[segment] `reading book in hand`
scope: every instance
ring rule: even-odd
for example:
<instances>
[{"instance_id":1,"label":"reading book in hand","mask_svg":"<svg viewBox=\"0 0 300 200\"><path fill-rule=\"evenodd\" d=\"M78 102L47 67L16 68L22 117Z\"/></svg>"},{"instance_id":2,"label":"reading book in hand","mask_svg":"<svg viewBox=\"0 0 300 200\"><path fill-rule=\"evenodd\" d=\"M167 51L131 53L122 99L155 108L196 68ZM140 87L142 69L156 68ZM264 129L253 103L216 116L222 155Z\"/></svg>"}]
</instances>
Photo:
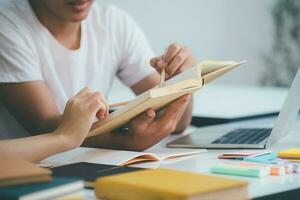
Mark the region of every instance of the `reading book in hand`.
<instances>
[{"instance_id":1,"label":"reading book in hand","mask_svg":"<svg viewBox=\"0 0 300 200\"><path fill-rule=\"evenodd\" d=\"M110 114L107 118L96 123L95 126L96 128L89 133L88 137L109 132L126 124L132 119L143 112L150 108L157 110L162 108L166 106L171 102L176 99L186 94L195 92L196 91L209 82L238 66L246 61L239 62L225 61L204 61L199 64L186 70L165 82L165 87L155 87L143 93L138 96L133 100L126 105L115 111Z\"/></svg>"}]
</instances>

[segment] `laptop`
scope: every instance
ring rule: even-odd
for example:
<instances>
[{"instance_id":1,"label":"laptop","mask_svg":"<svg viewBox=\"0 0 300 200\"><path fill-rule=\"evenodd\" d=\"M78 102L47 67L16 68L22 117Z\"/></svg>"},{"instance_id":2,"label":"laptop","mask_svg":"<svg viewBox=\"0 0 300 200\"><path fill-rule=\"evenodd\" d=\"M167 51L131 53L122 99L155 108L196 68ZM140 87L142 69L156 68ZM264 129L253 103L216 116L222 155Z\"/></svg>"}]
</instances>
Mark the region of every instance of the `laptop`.
<instances>
[{"instance_id":1,"label":"laptop","mask_svg":"<svg viewBox=\"0 0 300 200\"><path fill-rule=\"evenodd\" d=\"M240 149L260 149L267 148L286 135L296 120L299 112L300 106L300 68L299 68L293 81L282 107L274 127L272 128L266 127L230 129L224 130L224 128L220 129L206 130L206 131L199 129L199 128L187 135L183 137L177 139L167 144L167 147L190 148L205 148Z\"/></svg>"}]
</instances>

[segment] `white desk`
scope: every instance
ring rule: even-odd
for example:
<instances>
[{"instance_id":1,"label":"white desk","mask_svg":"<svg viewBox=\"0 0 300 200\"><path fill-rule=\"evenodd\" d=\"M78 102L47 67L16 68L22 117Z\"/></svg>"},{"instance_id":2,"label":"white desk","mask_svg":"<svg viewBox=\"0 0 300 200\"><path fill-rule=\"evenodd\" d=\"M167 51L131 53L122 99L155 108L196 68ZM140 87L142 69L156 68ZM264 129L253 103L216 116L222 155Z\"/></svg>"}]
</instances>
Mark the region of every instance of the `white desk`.
<instances>
[{"instance_id":1,"label":"white desk","mask_svg":"<svg viewBox=\"0 0 300 200\"><path fill-rule=\"evenodd\" d=\"M248 178L233 176L230 177L234 178L243 179L249 181L249 194L251 198L253 198L270 194L280 192L297 188L300 188L300 175L291 174L286 176L278 177L273 176L262 178ZM224 152L225 150L208 150L207 153L200 154L191 159L167 165L161 165L161 167L166 167L176 169L184 170L194 172L208 172L208 170L211 165L223 162L232 162L230 161L217 159L217 156ZM269 149L276 151L292 147L300 147L300 137L296 135L299 134L300 128L300 120L299 118L297 125L290 134L274 145ZM263 120L255 120L246 122L242 122L228 125L224 125L221 127L230 127L243 125L248 126L252 126L253 124L262 125L266 124L267 125L272 124L273 120L270 118ZM226 150L227 151L234 151L232 150Z\"/></svg>"},{"instance_id":2,"label":"white desk","mask_svg":"<svg viewBox=\"0 0 300 200\"><path fill-rule=\"evenodd\" d=\"M249 197L254 198L259 197L271 194L290 190L300 188L300 174L289 174L291 175L281 176L282 177L271 176L263 178L250 178L234 176L229 176L232 178L241 179L245 180L249 182ZM159 163L144 163L133 165L139 167L151 167L156 166L181 170L192 172L201 173L207 173L210 166L214 164L226 162L231 162L226 160L221 160L216 157L224 151L234 151L232 150L208 150L208 152L197 155L191 156L177 160L173 161L171 160L167 161L163 161ZM300 147L300 117L296 125L290 133L284 138L279 141L269 149L277 151L287 148L296 147ZM260 119L240 122L223 125L215 126L214 127L225 127L223 128L234 127L272 126L275 118L267 118L265 119ZM171 136L157 145L156 147L154 146L153 148L164 146L166 142L167 142L179 136ZM95 199L95 197L92 190L86 190L85 192L89 199ZM202 130L208 129L213 127L208 127L206 128L202 128Z\"/></svg>"}]
</instances>

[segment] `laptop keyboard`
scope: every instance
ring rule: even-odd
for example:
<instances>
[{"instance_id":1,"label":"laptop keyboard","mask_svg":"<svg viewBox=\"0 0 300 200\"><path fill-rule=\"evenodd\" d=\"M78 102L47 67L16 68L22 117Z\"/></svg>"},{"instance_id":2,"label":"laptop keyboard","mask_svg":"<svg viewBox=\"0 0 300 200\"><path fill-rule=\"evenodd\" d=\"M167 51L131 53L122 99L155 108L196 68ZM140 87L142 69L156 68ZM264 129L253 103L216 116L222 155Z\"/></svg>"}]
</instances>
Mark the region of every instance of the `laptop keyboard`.
<instances>
[{"instance_id":1,"label":"laptop keyboard","mask_svg":"<svg viewBox=\"0 0 300 200\"><path fill-rule=\"evenodd\" d=\"M264 140L265 139L270 135L272 129L265 129L259 128L257 129L237 129L226 134L221 137L218 138L211 143L215 144L257 144Z\"/></svg>"}]
</instances>

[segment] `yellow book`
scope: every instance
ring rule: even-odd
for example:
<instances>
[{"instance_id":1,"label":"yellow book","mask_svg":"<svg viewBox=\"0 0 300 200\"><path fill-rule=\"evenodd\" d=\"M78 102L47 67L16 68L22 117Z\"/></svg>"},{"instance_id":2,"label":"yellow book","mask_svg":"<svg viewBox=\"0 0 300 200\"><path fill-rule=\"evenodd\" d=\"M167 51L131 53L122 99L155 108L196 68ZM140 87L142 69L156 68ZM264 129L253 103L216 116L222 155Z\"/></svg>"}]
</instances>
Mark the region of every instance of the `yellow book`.
<instances>
[{"instance_id":1,"label":"yellow book","mask_svg":"<svg viewBox=\"0 0 300 200\"><path fill-rule=\"evenodd\" d=\"M228 199L232 200L243 199L248 199L247 188L247 182L210 175L186 172L168 169L156 169L154 170L145 170L104 177L96 180L95 189L96 196L99 198L115 200L137 200L141 199L146 200L199 200Z\"/></svg>"},{"instance_id":2,"label":"yellow book","mask_svg":"<svg viewBox=\"0 0 300 200\"><path fill-rule=\"evenodd\" d=\"M225 61L204 61L199 64L184 71L184 72L177 75L166 82L164 87L155 87L141 94L131 101L126 105L110 114L108 117L96 123L95 126L96 128L91 131L88 136L89 137L100 134L106 133L114 129L118 128L127 123L132 119L143 112L151 108L156 110L165 107L169 103L174 100L186 94L195 92L211 81L220 76L240 65L246 61L239 62Z\"/></svg>"},{"instance_id":3,"label":"yellow book","mask_svg":"<svg viewBox=\"0 0 300 200\"><path fill-rule=\"evenodd\" d=\"M286 159L296 159L294 160L300 159L300 148L292 148L288 149L281 151L278 153L278 157Z\"/></svg>"}]
</instances>

